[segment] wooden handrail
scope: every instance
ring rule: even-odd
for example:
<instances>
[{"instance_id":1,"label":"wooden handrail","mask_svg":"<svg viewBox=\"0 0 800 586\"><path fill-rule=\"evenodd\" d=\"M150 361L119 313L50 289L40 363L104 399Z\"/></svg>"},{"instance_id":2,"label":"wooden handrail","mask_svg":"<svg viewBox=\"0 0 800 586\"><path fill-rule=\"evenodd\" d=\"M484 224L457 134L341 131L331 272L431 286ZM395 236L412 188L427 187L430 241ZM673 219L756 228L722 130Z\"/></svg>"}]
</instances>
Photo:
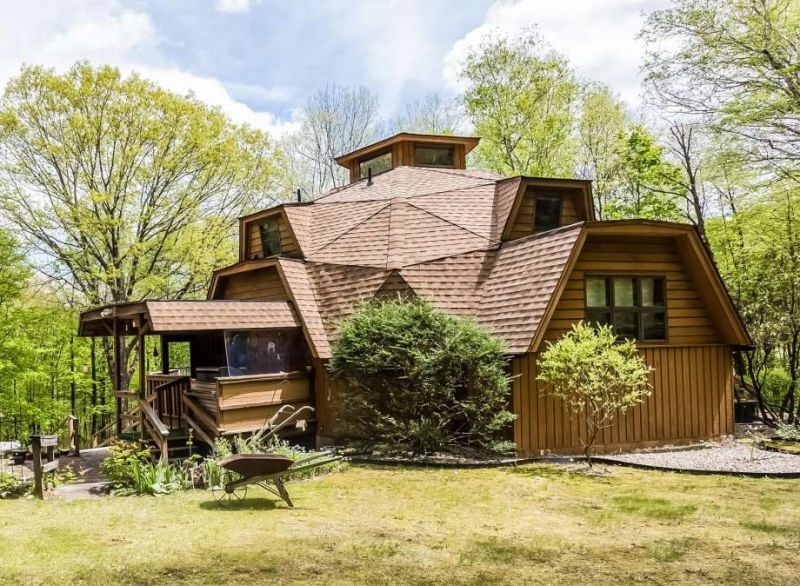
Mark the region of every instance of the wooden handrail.
<instances>
[{"instance_id":1,"label":"wooden handrail","mask_svg":"<svg viewBox=\"0 0 800 586\"><path fill-rule=\"evenodd\" d=\"M187 376L181 376L176 378L169 381L163 383L157 386L152 389L151 393L157 393L179 383L183 383L192 380Z\"/></svg>"},{"instance_id":2,"label":"wooden handrail","mask_svg":"<svg viewBox=\"0 0 800 586\"><path fill-rule=\"evenodd\" d=\"M198 423L193 420L190 415L184 413L184 418L186 422L190 425L194 432L203 441L209 446L213 448L214 446L214 442Z\"/></svg>"},{"instance_id":3,"label":"wooden handrail","mask_svg":"<svg viewBox=\"0 0 800 586\"><path fill-rule=\"evenodd\" d=\"M211 429L219 433L219 428L217 422L209 416L206 410L191 398L184 394L183 399L184 405L188 407L192 412L196 416Z\"/></svg>"},{"instance_id":4,"label":"wooden handrail","mask_svg":"<svg viewBox=\"0 0 800 586\"><path fill-rule=\"evenodd\" d=\"M134 391L126 390L114 390L114 396L119 399L134 399L138 398L138 393Z\"/></svg>"},{"instance_id":5,"label":"wooden handrail","mask_svg":"<svg viewBox=\"0 0 800 586\"><path fill-rule=\"evenodd\" d=\"M169 436L170 431L157 415L150 404L140 399L139 406L146 419L157 433L162 437L157 439L163 439Z\"/></svg>"}]
</instances>

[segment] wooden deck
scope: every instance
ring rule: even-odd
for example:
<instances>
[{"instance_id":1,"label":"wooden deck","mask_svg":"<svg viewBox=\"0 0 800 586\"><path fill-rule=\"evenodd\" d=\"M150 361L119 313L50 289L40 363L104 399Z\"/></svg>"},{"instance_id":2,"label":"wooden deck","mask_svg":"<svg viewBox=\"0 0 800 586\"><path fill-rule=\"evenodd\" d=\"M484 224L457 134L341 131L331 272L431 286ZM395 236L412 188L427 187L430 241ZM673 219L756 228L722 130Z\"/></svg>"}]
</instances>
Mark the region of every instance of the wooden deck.
<instances>
[{"instance_id":1,"label":"wooden deck","mask_svg":"<svg viewBox=\"0 0 800 586\"><path fill-rule=\"evenodd\" d=\"M196 438L212 447L216 438L225 435L253 432L259 430L270 417L283 405L290 404L298 408L307 405L313 406L312 387L309 374L304 372L292 372L258 375L219 377L212 381L202 381L183 375L147 374L145 399L141 399L135 393L121 392L119 397L128 401L126 417L128 430L144 427L144 435L149 437L164 451L171 433L191 430ZM302 433L315 421L306 420L298 427L288 433Z\"/></svg>"}]
</instances>

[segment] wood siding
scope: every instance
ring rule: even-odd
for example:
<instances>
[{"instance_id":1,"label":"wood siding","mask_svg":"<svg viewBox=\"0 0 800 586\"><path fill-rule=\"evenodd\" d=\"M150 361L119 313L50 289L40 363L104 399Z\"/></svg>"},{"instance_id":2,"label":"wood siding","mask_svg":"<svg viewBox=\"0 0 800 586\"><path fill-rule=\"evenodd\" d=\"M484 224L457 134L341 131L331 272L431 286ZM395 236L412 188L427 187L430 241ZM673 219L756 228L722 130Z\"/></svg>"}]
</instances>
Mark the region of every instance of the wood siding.
<instances>
[{"instance_id":1,"label":"wood siding","mask_svg":"<svg viewBox=\"0 0 800 586\"><path fill-rule=\"evenodd\" d=\"M215 299L243 300L256 301L276 301L289 299L286 290L275 267L267 267L220 277L221 281L215 293Z\"/></svg>"},{"instance_id":2,"label":"wood siding","mask_svg":"<svg viewBox=\"0 0 800 586\"><path fill-rule=\"evenodd\" d=\"M611 428L604 430L598 442L599 451L611 451L622 448L645 447L671 443L678 444L733 434L733 388L731 348L724 345L696 346L645 347L641 349L644 358L654 369L650 376L652 394L640 405L619 417ZM512 391L514 410L517 416L514 425L514 440L521 456L536 456L546 453L577 453L582 451L579 433L585 433L585 421L570 416L559 399L547 396L545 387L537 380L537 354L531 353L512 359Z\"/></svg>"},{"instance_id":3,"label":"wood siding","mask_svg":"<svg viewBox=\"0 0 800 586\"><path fill-rule=\"evenodd\" d=\"M292 404L299 408L310 403L310 388L308 376L304 373L289 373L284 375L270 375L226 378L218 380L219 421L226 434L257 430L284 404Z\"/></svg>"},{"instance_id":4,"label":"wood siding","mask_svg":"<svg viewBox=\"0 0 800 586\"><path fill-rule=\"evenodd\" d=\"M249 260L262 258L262 246L260 232L260 225L265 221L277 219L281 237L281 255L289 257L301 257L301 251L298 243L285 216L281 213L278 217L273 216L245 223L243 228L246 235L244 243L245 248L242 260Z\"/></svg>"},{"instance_id":5,"label":"wood siding","mask_svg":"<svg viewBox=\"0 0 800 586\"><path fill-rule=\"evenodd\" d=\"M575 195L569 191L540 188L528 188L521 198L523 198L512 226L509 239L513 240L534 234L534 222L535 200L537 192L541 193L552 194L560 194L562 197L562 208L560 225L569 225L577 222L584 218L580 217L577 210L575 200Z\"/></svg>"},{"instance_id":6,"label":"wood siding","mask_svg":"<svg viewBox=\"0 0 800 586\"><path fill-rule=\"evenodd\" d=\"M706 309L706 303L698 292L672 239L642 239L603 239L589 238L585 244L571 274L545 333L544 340L555 340L565 333L574 323L585 318L585 274L634 275L666 276L667 345L684 345L718 343L722 342Z\"/></svg>"},{"instance_id":7,"label":"wood siding","mask_svg":"<svg viewBox=\"0 0 800 586\"><path fill-rule=\"evenodd\" d=\"M362 179L360 172L360 165L362 161L369 160L387 152L392 152L392 168L403 166L416 166L414 154L416 145L447 146L453 146L454 150L454 164L452 168L459 169L466 169L466 150L463 144L431 143L420 141L401 141L386 149L373 152L361 158L354 160L349 163L350 181L354 182Z\"/></svg>"},{"instance_id":8,"label":"wood siding","mask_svg":"<svg viewBox=\"0 0 800 586\"><path fill-rule=\"evenodd\" d=\"M317 422L317 440L320 445L331 444L339 434L340 430L337 425L337 420L340 415L343 383L332 378L327 370L328 360L313 359L315 405Z\"/></svg>"}]
</instances>

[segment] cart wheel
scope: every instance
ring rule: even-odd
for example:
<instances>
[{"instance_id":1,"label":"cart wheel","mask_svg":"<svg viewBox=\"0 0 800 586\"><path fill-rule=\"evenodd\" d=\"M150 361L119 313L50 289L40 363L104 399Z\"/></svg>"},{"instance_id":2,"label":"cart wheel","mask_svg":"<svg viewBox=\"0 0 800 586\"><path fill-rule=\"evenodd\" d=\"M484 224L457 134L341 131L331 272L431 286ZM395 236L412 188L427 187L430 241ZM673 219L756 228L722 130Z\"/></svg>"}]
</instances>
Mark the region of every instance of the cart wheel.
<instances>
[{"instance_id":1,"label":"cart wheel","mask_svg":"<svg viewBox=\"0 0 800 586\"><path fill-rule=\"evenodd\" d=\"M234 488L230 485L237 479L229 472L224 472L220 479L220 485L211 487L212 494L217 503L224 506L230 503L243 500L246 496L247 490L247 485Z\"/></svg>"}]
</instances>

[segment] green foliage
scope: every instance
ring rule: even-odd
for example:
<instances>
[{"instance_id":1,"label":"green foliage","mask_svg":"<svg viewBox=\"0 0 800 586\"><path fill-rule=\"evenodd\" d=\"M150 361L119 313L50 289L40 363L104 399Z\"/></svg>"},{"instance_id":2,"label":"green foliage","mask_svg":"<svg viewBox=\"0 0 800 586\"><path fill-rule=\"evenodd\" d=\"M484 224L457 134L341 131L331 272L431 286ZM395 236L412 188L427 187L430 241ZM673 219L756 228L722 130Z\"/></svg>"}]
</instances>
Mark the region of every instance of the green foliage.
<instances>
[{"instance_id":1,"label":"green foliage","mask_svg":"<svg viewBox=\"0 0 800 586\"><path fill-rule=\"evenodd\" d=\"M32 488L32 484L29 482L23 482L18 478L10 473L0 472L0 500L5 499L18 498L24 496L30 492Z\"/></svg>"},{"instance_id":2,"label":"green foliage","mask_svg":"<svg viewBox=\"0 0 800 586\"><path fill-rule=\"evenodd\" d=\"M635 342L628 340L619 342L609 326L593 327L581 321L555 343L550 342L538 361L539 374L537 378L549 386L546 390L547 394L560 398L572 415L585 417L586 429L579 432L587 459L591 462L591 450L601 430L612 425L617 414L622 414L642 401L651 391L648 382L650 368L639 354Z\"/></svg>"},{"instance_id":3,"label":"green foliage","mask_svg":"<svg viewBox=\"0 0 800 586\"><path fill-rule=\"evenodd\" d=\"M532 29L517 37L493 36L484 38L480 46L468 54L460 74L467 86L463 99L466 112L482 141L474 153L478 165L505 175L572 176L575 164L575 144L573 131L579 86L565 58L551 50Z\"/></svg>"},{"instance_id":4,"label":"green foliage","mask_svg":"<svg viewBox=\"0 0 800 586\"><path fill-rule=\"evenodd\" d=\"M500 437L514 416L506 410L509 399L509 381L505 371L504 347L501 342L470 321L443 313L424 301L399 300L369 303L339 325L330 365L332 373L348 383L342 410L344 424L351 434L381 444L422 453L468 447L499 451L509 448Z\"/></svg>"},{"instance_id":5,"label":"green foliage","mask_svg":"<svg viewBox=\"0 0 800 586\"><path fill-rule=\"evenodd\" d=\"M173 464L161 461L153 462L148 461L144 462L138 459L131 461L131 469L132 483L127 489L117 490L117 494L125 492L135 494L156 496L190 488L192 484L185 470Z\"/></svg>"},{"instance_id":6,"label":"green foliage","mask_svg":"<svg viewBox=\"0 0 800 586\"><path fill-rule=\"evenodd\" d=\"M260 204L271 201L281 155L263 132L232 124L219 110L206 106L193 97L174 95L135 75L124 77L118 69L78 63L63 75L40 67L26 67L8 84L0 103L0 211L37 251L43 271L71 288L74 305L95 305L147 298L193 297L205 292L211 271L235 258L234 218Z\"/></svg>"},{"instance_id":7,"label":"green foliage","mask_svg":"<svg viewBox=\"0 0 800 586\"><path fill-rule=\"evenodd\" d=\"M676 0L670 7L650 13L641 37L650 48L644 68L647 83L662 107L682 113L691 113L703 118L717 131L746 144L741 151L751 163L772 170L777 167L796 176L800 157L800 117L800 85L797 80L800 61L800 5L794 0Z\"/></svg>"},{"instance_id":8,"label":"green foliage","mask_svg":"<svg viewBox=\"0 0 800 586\"><path fill-rule=\"evenodd\" d=\"M675 221L680 221L681 217L674 193L680 183L680 169L665 160L663 147L657 144L655 137L643 126L638 125L633 127L618 145L618 154L620 169L616 193L605 207L605 217L609 219L634 218Z\"/></svg>"},{"instance_id":9,"label":"green foliage","mask_svg":"<svg viewBox=\"0 0 800 586\"><path fill-rule=\"evenodd\" d=\"M132 489L136 484L136 475L141 465L148 462L151 457L149 451L140 449L137 444L123 441L116 441L109 447L109 455L100 464L101 471L111 484L113 489L120 490Z\"/></svg>"},{"instance_id":10,"label":"green foliage","mask_svg":"<svg viewBox=\"0 0 800 586\"><path fill-rule=\"evenodd\" d=\"M135 444L119 441L110 447L110 455L101 462L101 470L111 483L115 494L162 495L192 487L191 475L181 467L161 461L152 462L150 451L139 449Z\"/></svg>"},{"instance_id":11,"label":"green foliage","mask_svg":"<svg viewBox=\"0 0 800 586\"><path fill-rule=\"evenodd\" d=\"M800 442L800 425L792 424L779 423L776 430L775 435L776 438L782 440Z\"/></svg>"}]
</instances>

